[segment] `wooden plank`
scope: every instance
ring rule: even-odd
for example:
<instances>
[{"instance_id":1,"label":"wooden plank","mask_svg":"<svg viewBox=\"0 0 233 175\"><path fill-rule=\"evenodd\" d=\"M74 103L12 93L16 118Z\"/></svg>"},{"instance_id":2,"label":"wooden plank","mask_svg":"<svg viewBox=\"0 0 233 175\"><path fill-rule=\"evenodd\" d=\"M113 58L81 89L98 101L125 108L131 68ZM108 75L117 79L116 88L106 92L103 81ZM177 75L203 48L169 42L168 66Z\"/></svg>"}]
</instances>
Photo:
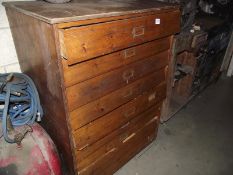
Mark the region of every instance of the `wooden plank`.
<instances>
[{"instance_id":1,"label":"wooden plank","mask_svg":"<svg viewBox=\"0 0 233 175\"><path fill-rule=\"evenodd\" d=\"M165 98L166 94L166 88L163 88L167 85L163 84L165 85L161 88L155 87L150 91L144 94L139 96L133 100L121 106L115 110L96 120L86 125L79 129L74 132L74 139L76 148L80 150L87 146L92 144L105 136L114 130L120 127L136 116L155 104L159 101L161 101ZM160 94L160 98L159 99L158 94Z\"/></svg>"},{"instance_id":2,"label":"wooden plank","mask_svg":"<svg viewBox=\"0 0 233 175\"><path fill-rule=\"evenodd\" d=\"M174 75L176 62L176 47L179 40L177 40L177 38L172 36L170 39L170 47L168 61L168 66L166 72L167 91L167 95L165 100L164 100L161 114L160 121L163 122L167 121L171 117L169 112L171 103L172 92L174 79Z\"/></svg>"},{"instance_id":3,"label":"wooden plank","mask_svg":"<svg viewBox=\"0 0 233 175\"><path fill-rule=\"evenodd\" d=\"M32 78L38 90L43 110L45 115L42 119L42 124L51 137L55 143L66 164L63 165L66 167L69 174L74 174L73 160L72 155L73 154L72 150L72 143L69 138L68 125L67 127L66 118L67 116L65 111L63 93L61 87L61 78L58 66L58 62L55 44L54 31L52 26L33 18L17 12L13 10L6 8L7 13L14 41L21 70Z\"/></svg>"},{"instance_id":4,"label":"wooden plank","mask_svg":"<svg viewBox=\"0 0 233 175\"><path fill-rule=\"evenodd\" d=\"M132 46L156 39L170 35L179 31L180 26L176 20L179 19L179 11L171 12L170 13L150 15L149 16L123 20L90 25L83 26L79 27L73 27L66 29L60 29L61 55L67 59L69 65L87 60L97 56L99 56L123 49Z\"/></svg>"},{"instance_id":5,"label":"wooden plank","mask_svg":"<svg viewBox=\"0 0 233 175\"><path fill-rule=\"evenodd\" d=\"M170 46L170 42L169 37L168 38L164 38L133 47L116 52L84 62L80 64L76 64L68 67L67 60L63 59L62 60L64 72L64 76L65 86L68 87L75 84L94 77L107 72L111 70L128 64L148 57L163 51L168 50Z\"/></svg>"},{"instance_id":6,"label":"wooden plank","mask_svg":"<svg viewBox=\"0 0 233 175\"><path fill-rule=\"evenodd\" d=\"M187 101L191 94L192 87L194 78L195 78L196 70L197 59L192 52L189 52L186 51L182 52L177 55L177 60L175 61L183 66L189 66L194 69L192 71L192 72L176 82L174 86L173 93L173 95L178 96L182 99L182 104Z\"/></svg>"},{"instance_id":7,"label":"wooden plank","mask_svg":"<svg viewBox=\"0 0 233 175\"><path fill-rule=\"evenodd\" d=\"M93 0L85 1L87 0L79 0L77 1L72 1L68 3L59 4L55 4L49 3L43 1L11 2L4 2L3 5L9 8L13 8L16 11L20 12L38 19L47 23L53 24L58 23L65 23L70 24L67 22L76 21L89 20L99 18L115 17L124 16L128 15L129 16L140 14L148 12L155 12L159 13L174 10L179 10L179 5L175 4L160 2L153 0L148 1L144 0L130 0L126 1L122 0L118 1L110 0L99 1Z\"/></svg>"},{"instance_id":8,"label":"wooden plank","mask_svg":"<svg viewBox=\"0 0 233 175\"><path fill-rule=\"evenodd\" d=\"M116 171L122 166L125 164L138 153L144 148L147 146L156 138L158 126L156 121L152 123L151 123L138 132L137 135L136 135L125 142L123 143L125 144L120 145L119 149L120 151L115 155L113 160L116 162L117 162L117 164L113 164L109 163L108 165L106 162L106 168L105 170L106 174L111 174L111 173Z\"/></svg>"},{"instance_id":9,"label":"wooden plank","mask_svg":"<svg viewBox=\"0 0 233 175\"><path fill-rule=\"evenodd\" d=\"M96 18L91 19L74 21L67 23L68 22L60 23L55 24L56 27L60 29L61 29L86 25L99 23L108 22L119 20L129 19L138 17L150 15L155 14L165 13L175 11L176 11L180 8L169 8L158 11L146 11L142 13L129 13L131 14L126 13L118 16L110 16L106 17Z\"/></svg>"},{"instance_id":10,"label":"wooden plank","mask_svg":"<svg viewBox=\"0 0 233 175\"><path fill-rule=\"evenodd\" d=\"M163 51L162 53L155 55L141 61L136 62L120 68L94 78L86 81L67 88L66 90L67 98L67 104L70 112L75 109L107 94L113 91L125 86L130 83L136 81L136 80L145 76L148 74L160 69L167 65L167 61L168 53Z\"/></svg>"},{"instance_id":11,"label":"wooden plank","mask_svg":"<svg viewBox=\"0 0 233 175\"><path fill-rule=\"evenodd\" d=\"M156 120L158 123L159 115L160 115L161 103L160 103L155 106L152 106L151 108L139 115L135 118L131 120L123 126L116 130L115 130L108 135L103 138L99 140L93 144L81 150L76 150L76 155L77 161L79 164L80 169L84 168L89 163L93 160L92 157L94 152L98 152L99 153L95 153L95 155L100 153L101 148L104 147L108 149L108 148L112 148L113 146L111 142L112 140L121 135L128 132L130 136L133 132L135 132L141 128L149 122L152 121Z\"/></svg>"},{"instance_id":12,"label":"wooden plank","mask_svg":"<svg viewBox=\"0 0 233 175\"><path fill-rule=\"evenodd\" d=\"M156 136L157 132L157 121L148 122L148 124L142 128L125 138L125 133L119 137L116 137L111 143L116 146L111 149L107 148L107 150L105 150L105 153L93 161L86 167L80 170L78 173L82 175L91 174L95 175L100 174L107 175L112 174L128 161L141 150L146 146L153 141ZM106 149L104 146L103 149Z\"/></svg>"},{"instance_id":13,"label":"wooden plank","mask_svg":"<svg viewBox=\"0 0 233 175\"><path fill-rule=\"evenodd\" d=\"M121 105L133 99L144 92L147 91L165 81L165 77L164 70L162 67L162 69L149 75L144 78L138 80L128 85L102 97L70 112L70 124L73 131L98 118L106 114L115 109Z\"/></svg>"}]
</instances>

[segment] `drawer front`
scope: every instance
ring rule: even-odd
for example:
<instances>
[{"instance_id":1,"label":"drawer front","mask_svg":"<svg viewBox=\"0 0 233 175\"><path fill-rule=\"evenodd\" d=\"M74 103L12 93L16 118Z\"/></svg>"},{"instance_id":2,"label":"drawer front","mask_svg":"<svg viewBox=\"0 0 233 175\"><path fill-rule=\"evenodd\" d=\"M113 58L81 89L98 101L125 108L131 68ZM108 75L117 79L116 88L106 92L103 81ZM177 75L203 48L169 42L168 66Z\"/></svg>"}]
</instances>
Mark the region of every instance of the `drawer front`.
<instances>
[{"instance_id":1,"label":"drawer front","mask_svg":"<svg viewBox=\"0 0 233 175\"><path fill-rule=\"evenodd\" d=\"M121 105L126 103L141 94L145 91L147 91L151 89L151 87L154 87L165 81L165 75L164 70L163 68L156 72L152 73L152 74L138 80L124 87L106 95L98 99L78 108L71 112L70 113L70 124L72 131L76 130L81 127L90 122L108 113ZM166 89L165 86L164 89ZM165 93L160 93L163 94Z\"/></svg>"},{"instance_id":2,"label":"drawer front","mask_svg":"<svg viewBox=\"0 0 233 175\"><path fill-rule=\"evenodd\" d=\"M140 45L126 49L93 59L82 63L69 66L67 63L67 60L63 59L62 61L64 74L64 82L66 87L70 86L75 84L86 80L107 72L111 70L122 66L136 61L141 59L148 58L148 57L158 53L169 49L170 45L170 37L160 39Z\"/></svg>"},{"instance_id":3,"label":"drawer front","mask_svg":"<svg viewBox=\"0 0 233 175\"><path fill-rule=\"evenodd\" d=\"M99 56L107 54L112 52L143 43L149 41L171 35L179 31L180 26L179 21L179 11L169 12L170 13L157 14L128 19L90 25L77 27L73 27L59 30L59 36L61 47L61 55L67 59L69 65L80 62Z\"/></svg>"},{"instance_id":4,"label":"drawer front","mask_svg":"<svg viewBox=\"0 0 233 175\"><path fill-rule=\"evenodd\" d=\"M141 150L147 145L153 141L156 136L158 125L157 120L152 119L152 120L145 124L143 127L126 131L121 133L108 143L100 148L78 165L79 169L79 174L112 174L137 153Z\"/></svg>"},{"instance_id":5,"label":"drawer front","mask_svg":"<svg viewBox=\"0 0 233 175\"><path fill-rule=\"evenodd\" d=\"M113 111L98 119L90 123L75 131L73 135L74 135L75 145L78 150L79 150L83 149L89 145L90 145L102 138L111 132L120 127L153 105L154 105L158 102L164 99L166 95L166 93L164 93L162 99L159 99L157 94L161 94L162 92L157 91L158 87L154 87L151 91L147 92L142 95L139 96L135 99L129 102Z\"/></svg>"},{"instance_id":6,"label":"drawer front","mask_svg":"<svg viewBox=\"0 0 233 175\"><path fill-rule=\"evenodd\" d=\"M67 99L67 103L69 111L72 111L77 108L99 98L113 91L125 86L130 83L135 81L148 74L160 69L164 67L168 64L168 51L161 53L131 64L109 72L107 73L86 81L67 88L66 91Z\"/></svg>"},{"instance_id":7,"label":"drawer front","mask_svg":"<svg viewBox=\"0 0 233 175\"><path fill-rule=\"evenodd\" d=\"M84 148L85 149L80 150L76 149L76 157L77 161L82 168L86 166L89 162L87 161L93 161L90 159L94 158L93 153L97 151L101 149L99 148L105 147L107 148L111 146L111 141L117 137L118 137L124 133L131 133L135 132L146 125L148 123L152 121L157 120L158 123L159 121L160 112L162 104L163 103L160 103L155 106L153 106L133 119L129 122L128 122L117 130L115 130L106 136L99 140L93 144ZM102 153L97 153L100 154Z\"/></svg>"}]
</instances>

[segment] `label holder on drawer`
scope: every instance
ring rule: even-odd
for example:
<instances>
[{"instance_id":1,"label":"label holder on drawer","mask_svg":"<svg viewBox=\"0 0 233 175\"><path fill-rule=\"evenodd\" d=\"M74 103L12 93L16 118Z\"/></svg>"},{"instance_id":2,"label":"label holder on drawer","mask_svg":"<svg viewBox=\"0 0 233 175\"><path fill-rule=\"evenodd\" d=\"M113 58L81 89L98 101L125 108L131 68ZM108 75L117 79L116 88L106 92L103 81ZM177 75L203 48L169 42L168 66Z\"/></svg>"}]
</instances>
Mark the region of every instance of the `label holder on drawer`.
<instances>
[{"instance_id":1,"label":"label holder on drawer","mask_svg":"<svg viewBox=\"0 0 233 175\"><path fill-rule=\"evenodd\" d=\"M128 83L128 81L132 78L134 77L134 70L133 69L129 69L129 70L124 71L122 75L123 80L126 81L127 85Z\"/></svg>"},{"instance_id":2,"label":"label holder on drawer","mask_svg":"<svg viewBox=\"0 0 233 175\"><path fill-rule=\"evenodd\" d=\"M139 37L144 35L145 33L145 27L143 26L137 26L139 27L134 27L132 31L133 38Z\"/></svg>"},{"instance_id":3,"label":"label holder on drawer","mask_svg":"<svg viewBox=\"0 0 233 175\"><path fill-rule=\"evenodd\" d=\"M130 48L125 50L124 51L124 58L127 59L136 55L136 53L135 48Z\"/></svg>"}]
</instances>

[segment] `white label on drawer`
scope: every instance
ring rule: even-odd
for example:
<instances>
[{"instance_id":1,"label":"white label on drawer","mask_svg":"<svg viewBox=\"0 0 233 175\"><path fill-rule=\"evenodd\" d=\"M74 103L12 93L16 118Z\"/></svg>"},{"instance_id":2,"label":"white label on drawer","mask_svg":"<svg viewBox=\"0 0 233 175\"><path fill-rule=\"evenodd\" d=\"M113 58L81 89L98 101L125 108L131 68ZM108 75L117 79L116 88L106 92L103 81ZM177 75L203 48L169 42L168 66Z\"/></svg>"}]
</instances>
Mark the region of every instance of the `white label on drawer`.
<instances>
[{"instance_id":1,"label":"white label on drawer","mask_svg":"<svg viewBox=\"0 0 233 175\"><path fill-rule=\"evenodd\" d=\"M160 24L160 18L156 18L155 20L155 24Z\"/></svg>"}]
</instances>

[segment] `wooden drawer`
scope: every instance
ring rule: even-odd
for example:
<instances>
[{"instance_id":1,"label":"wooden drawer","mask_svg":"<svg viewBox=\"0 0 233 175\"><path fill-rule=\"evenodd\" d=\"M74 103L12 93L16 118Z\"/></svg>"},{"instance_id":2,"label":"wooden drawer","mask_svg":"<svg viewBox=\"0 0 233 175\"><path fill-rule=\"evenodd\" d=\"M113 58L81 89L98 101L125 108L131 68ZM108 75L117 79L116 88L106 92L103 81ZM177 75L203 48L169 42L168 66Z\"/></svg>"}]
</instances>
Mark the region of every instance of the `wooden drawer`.
<instances>
[{"instance_id":1,"label":"wooden drawer","mask_svg":"<svg viewBox=\"0 0 233 175\"><path fill-rule=\"evenodd\" d=\"M71 112L70 113L70 124L71 128L73 131L94 120L108 113L123 104L126 103L144 92L150 90L151 88L156 86L165 81L165 78L164 67L157 72L155 72L128 85L120 89L119 89L85 105L78 108Z\"/></svg>"},{"instance_id":2,"label":"wooden drawer","mask_svg":"<svg viewBox=\"0 0 233 175\"><path fill-rule=\"evenodd\" d=\"M67 63L67 60L63 59L62 62L64 74L64 85L67 87L83 81L97 76L101 74L105 73L111 70L122 66L136 61L141 59L148 58L148 57L158 53L169 49L170 45L170 38L168 37L166 38L160 39L150 42L136 46L116 52L93 59L82 63L69 66Z\"/></svg>"},{"instance_id":3,"label":"wooden drawer","mask_svg":"<svg viewBox=\"0 0 233 175\"><path fill-rule=\"evenodd\" d=\"M131 132L135 132L139 129L143 127L147 123L151 121L156 120L159 122L160 111L161 109L162 103L160 103L155 106L150 107L150 108L133 119L131 120L121 127L119 129L115 130L106 136L99 140L93 144L88 146L81 150L76 149L77 161L79 163L80 167L82 167L86 166L85 163L85 162L89 161L84 159L90 159L89 155L90 156L92 156L93 153L97 151L102 147L105 146L105 147L109 147L108 144L112 145L111 144L110 142L116 137L124 133L129 131Z\"/></svg>"},{"instance_id":4,"label":"wooden drawer","mask_svg":"<svg viewBox=\"0 0 233 175\"><path fill-rule=\"evenodd\" d=\"M128 84L137 80L138 79L164 67L168 64L168 51L166 51L161 53L142 60L128 65L99 76L81 83L75 85L67 88L66 91L67 99L67 103L69 111L71 111L96 99L101 97Z\"/></svg>"},{"instance_id":5,"label":"wooden drawer","mask_svg":"<svg viewBox=\"0 0 233 175\"><path fill-rule=\"evenodd\" d=\"M59 29L59 36L61 47L61 55L68 60L68 65L80 62L99 56L106 54L129 47L143 43L149 41L171 35L172 34L178 32L180 27L179 22L176 20L179 19L179 11L174 11L168 13L156 14L116 21L97 24L83 26L77 27L72 27L64 29Z\"/></svg>"},{"instance_id":6,"label":"wooden drawer","mask_svg":"<svg viewBox=\"0 0 233 175\"><path fill-rule=\"evenodd\" d=\"M133 118L147 109L158 102L163 100L165 98L166 94L165 86L161 86L163 87L155 87L151 90L139 96L138 97L113 111L98 119L90 123L75 131L74 134L75 147L79 150L81 150L97 141L116 129L120 127L129 121ZM160 94L160 96L157 95Z\"/></svg>"},{"instance_id":7,"label":"wooden drawer","mask_svg":"<svg viewBox=\"0 0 233 175\"><path fill-rule=\"evenodd\" d=\"M93 152L86 157L82 159L78 158L78 166L80 174L112 174L121 166L131 158L145 146L152 142L155 137L157 133L159 110L154 106L132 121L128 123L124 126L113 132L109 135L101 140L102 143L98 143L91 146L87 150L87 152L91 150ZM77 154L82 151L76 151L77 157L84 154ZM99 147L95 150L94 149L95 147ZM108 163L113 162L115 163Z\"/></svg>"}]
</instances>

